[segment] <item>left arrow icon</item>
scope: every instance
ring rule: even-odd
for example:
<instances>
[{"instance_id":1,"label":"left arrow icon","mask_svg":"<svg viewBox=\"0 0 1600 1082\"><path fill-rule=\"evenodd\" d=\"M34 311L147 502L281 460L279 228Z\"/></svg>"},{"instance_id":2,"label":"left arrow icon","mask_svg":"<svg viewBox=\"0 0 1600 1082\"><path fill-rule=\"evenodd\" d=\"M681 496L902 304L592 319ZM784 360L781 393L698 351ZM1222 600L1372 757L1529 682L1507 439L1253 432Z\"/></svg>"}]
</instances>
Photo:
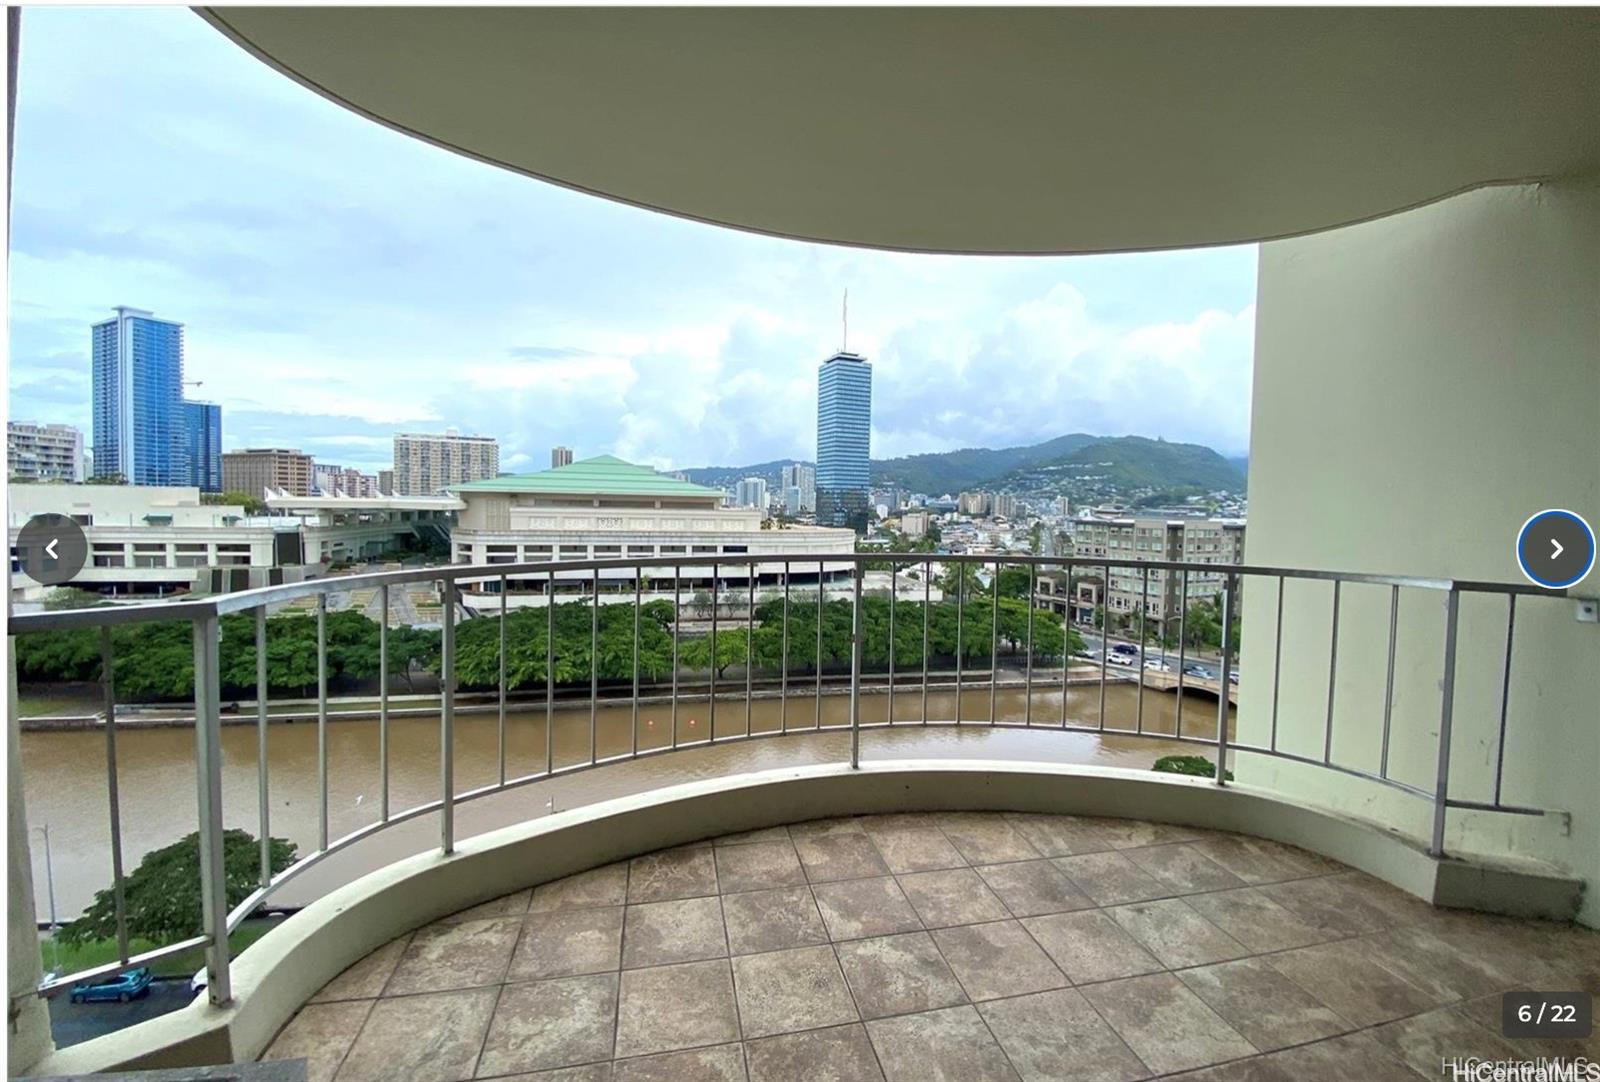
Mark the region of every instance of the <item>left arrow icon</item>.
<instances>
[{"instance_id":1,"label":"left arrow icon","mask_svg":"<svg viewBox=\"0 0 1600 1082\"><path fill-rule=\"evenodd\" d=\"M45 553L52 559L58 559L57 546L59 542L57 539L52 539L45 547Z\"/></svg>"}]
</instances>

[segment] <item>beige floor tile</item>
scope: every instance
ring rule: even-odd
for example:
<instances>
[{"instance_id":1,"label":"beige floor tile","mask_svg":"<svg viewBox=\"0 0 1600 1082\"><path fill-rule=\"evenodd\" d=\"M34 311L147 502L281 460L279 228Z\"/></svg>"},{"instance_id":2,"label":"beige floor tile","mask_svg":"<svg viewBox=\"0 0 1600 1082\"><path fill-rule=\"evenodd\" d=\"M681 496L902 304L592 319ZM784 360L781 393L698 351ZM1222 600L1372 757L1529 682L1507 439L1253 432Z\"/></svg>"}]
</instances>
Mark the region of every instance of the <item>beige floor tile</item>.
<instances>
[{"instance_id":1,"label":"beige floor tile","mask_svg":"<svg viewBox=\"0 0 1600 1082\"><path fill-rule=\"evenodd\" d=\"M1173 896L1176 890L1154 878L1118 851L1106 851L1053 859L1053 863L1071 879L1073 883L1098 905L1106 906Z\"/></svg>"},{"instance_id":2,"label":"beige floor tile","mask_svg":"<svg viewBox=\"0 0 1600 1082\"><path fill-rule=\"evenodd\" d=\"M623 907L564 910L534 914L527 918L507 975L509 981L533 980L611 971L619 967L622 937Z\"/></svg>"},{"instance_id":3,"label":"beige floor tile","mask_svg":"<svg viewBox=\"0 0 1600 1082\"><path fill-rule=\"evenodd\" d=\"M1249 953L1243 946L1190 907L1180 897L1135 903L1111 908L1104 911L1170 969L1214 963L1242 957Z\"/></svg>"},{"instance_id":4,"label":"beige floor tile","mask_svg":"<svg viewBox=\"0 0 1600 1082\"><path fill-rule=\"evenodd\" d=\"M1021 917L1091 908L1096 904L1077 887L1065 873L1047 859L994 865L979 866L975 869L1013 916Z\"/></svg>"},{"instance_id":5,"label":"beige floor tile","mask_svg":"<svg viewBox=\"0 0 1600 1082\"><path fill-rule=\"evenodd\" d=\"M743 1082L747 1079L742 1048L735 1043L710 1048L686 1050L618 1061L614 1066L613 1082Z\"/></svg>"},{"instance_id":6,"label":"beige floor tile","mask_svg":"<svg viewBox=\"0 0 1600 1082\"><path fill-rule=\"evenodd\" d=\"M909 826L886 830L868 830L868 834L888 869L897 874L965 866L965 861L940 830L931 826Z\"/></svg>"},{"instance_id":7,"label":"beige floor tile","mask_svg":"<svg viewBox=\"0 0 1600 1082\"><path fill-rule=\"evenodd\" d=\"M629 969L722 957L728 954L720 898L713 896L627 906L622 943L622 967Z\"/></svg>"},{"instance_id":8,"label":"beige floor tile","mask_svg":"<svg viewBox=\"0 0 1600 1082\"><path fill-rule=\"evenodd\" d=\"M1010 915L1007 910L975 871L969 868L961 868L908 874L896 877L902 890L926 927L939 927L1002 919Z\"/></svg>"},{"instance_id":9,"label":"beige floor tile","mask_svg":"<svg viewBox=\"0 0 1600 1082\"><path fill-rule=\"evenodd\" d=\"M1445 1059L1500 1061L1526 1059L1514 1043L1496 1036L1469 1019L1463 1012L1453 1009L1441 1009L1382 1025L1370 1031L1371 1035L1400 1060L1421 1074L1434 1076Z\"/></svg>"},{"instance_id":10,"label":"beige floor tile","mask_svg":"<svg viewBox=\"0 0 1600 1082\"><path fill-rule=\"evenodd\" d=\"M800 1030L857 1022L857 1014L831 946L813 946L737 957L731 962L743 1036L753 1038Z\"/></svg>"},{"instance_id":11,"label":"beige floor tile","mask_svg":"<svg viewBox=\"0 0 1600 1082\"><path fill-rule=\"evenodd\" d=\"M731 952L736 955L826 943L829 937L809 888L803 886L726 895L722 900L724 920Z\"/></svg>"},{"instance_id":12,"label":"beige floor tile","mask_svg":"<svg viewBox=\"0 0 1600 1082\"><path fill-rule=\"evenodd\" d=\"M1254 953L1284 950L1326 941L1331 935L1306 923L1254 887L1186 896L1184 900L1192 908Z\"/></svg>"},{"instance_id":13,"label":"beige floor tile","mask_svg":"<svg viewBox=\"0 0 1600 1082\"><path fill-rule=\"evenodd\" d=\"M626 862L593 869L536 887L532 895L530 912L537 913L562 909L622 905L626 900L628 869Z\"/></svg>"},{"instance_id":14,"label":"beige floor tile","mask_svg":"<svg viewBox=\"0 0 1600 1082\"><path fill-rule=\"evenodd\" d=\"M479 1077L560 1067L611 1058L617 997L617 975L609 973L507 985L501 992L477 1067Z\"/></svg>"},{"instance_id":15,"label":"beige floor tile","mask_svg":"<svg viewBox=\"0 0 1600 1082\"><path fill-rule=\"evenodd\" d=\"M262 1061L306 1058L308 1082L331 1082L357 1037L375 1000L348 1000L304 1006L278 1034L261 1057Z\"/></svg>"},{"instance_id":16,"label":"beige floor tile","mask_svg":"<svg viewBox=\"0 0 1600 1082\"><path fill-rule=\"evenodd\" d=\"M982 1000L1060 988L1068 983L1065 977L1022 926L1014 920L935 930L931 936L971 1000Z\"/></svg>"},{"instance_id":17,"label":"beige floor tile","mask_svg":"<svg viewBox=\"0 0 1600 1082\"><path fill-rule=\"evenodd\" d=\"M902 932L921 928L921 923L893 877L884 877L813 885L812 892L831 939L837 941Z\"/></svg>"},{"instance_id":18,"label":"beige floor tile","mask_svg":"<svg viewBox=\"0 0 1600 1082\"><path fill-rule=\"evenodd\" d=\"M1020 1082L1016 1073L976 1010L969 1005L883 1019L867 1023L868 1033L888 1082Z\"/></svg>"},{"instance_id":19,"label":"beige floor tile","mask_svg":"<svg viewBox=\"0 0 1600 1082\"><path fill-rule=\"evenodd\" d=\"M315 1003L349 999L370 999L380 995L411 940L413 934L407 933L378 948L328 982L309 1002Z\"/></svg>"},{"instance_id":20,"label":"beige floor tile","mask_svg":"<svg viewBox=\"0 0 1600 1082\"><path fill-rule=\"evenodd\" d=\"M1274 969L1266 960L1257 958L1232 961L1183 971L1177 974L1184 984L1256 1047L1266 1052L1334 1036L1355 1028L1314 997Z\"/></svg>"},{"instance_id":21,"label":"beige floor tile","mask_svg":"<svg viewBox=\"0 0 1600 1082\"><path fill-rule=\"evenodd\" d=\"M712 851L708 848L668 850L638 857L629 862L627 901L632 904L673 900L717 894L717 879Z\"/></svg>"},{"instance_id":22,"label":"beige floor tile","mask_svg":"<svg viewBox=\"0 0 1600 1082\"><path fill-rule=\"evenodd\" d=\"M616 1055L624 1058L737 1040L739 1036L731 973L727 959L623 971L621 978L621 995L617 1018Z\"/></svg>"},{"instance_id":23,"label":"beige floor tile","mask_svg":"<svg viewBox=\"0 0 1600 1082\"><path fill-rule=\"evenodd\" d=\"M890 1015L924 1011L965 1003L967 999L961 985L927 932L914 932L837 944L838 958L861 1016L868 1019Z\"/></svg>"},{"instance_id":24,"label":"beige floor tile","mask_svg":"<svg viewBox=\"0 0 1600 1082\"><path fill-rule=\"evenodd\" d=\"M419 930L408 945L385 988L384 995L389 996L497 984L504 980L509 961L522 929L522 921L515 918L494 919L430 925Z\"/></svg>"},{"instance_id":25,"label":"beige floor tile","mask_svg":"<svg viewBox=\"0 0 1600 1082\"><path fill-rule=\"evenodd\" d=\"M882 1082L883 1076L864 1027L860 1023L774 1036L747 1042L746 1048L750 1082Z\"/></svg>"},{"instance_id":26,"label":"beige floor tile","mask_svg":"<svg viewBox=\"0 0 1600 1082\"><path fill-rule=\"evenodd\" d=\"M721 891L725 894L743 891L804 884L806 879L792 842L785 840L756 842L720 847L715 850L716 868Z\"/></svg>"},{"instance_id":27,"label":"beige floor tile","mask_svg":"<svg viewBox=\"0 0 1600 1082\"><path fill-rule=\"evenodd\" d=\"M987 864L1021 860L1038 859L1041 855L1006 819L998 815L959 813L947 813L939 819L939 827L968 864Z\"/></svg>"},{"instance_id":28,"label":"beige floor tile","mask_svg":"<svg viewBox=\"0 0 1600 1082\"><path fill-rule=\"evenodd\" d=\"M1398 1060L1367 1032L1357 1032L1274 1053L1266 1057L1268 1063L1285 1075L1284 1082L1300 1082L1313 1079L1360 1079L1364 1082L1418 1082L1419 1078L1439 1079L1436 1069L1419 1076Z\"/></svg>"},{"instance_id":29,"label":"beige floor tile","mask_svg":"<svg viewBox=\"0 0 1600 1082\"><path fill-rule=\"evenodd\" d=\"M523 889L479 904L441 919L440 923L507 917L521 918L528 910L531 899L531 889Z\"/></svg>"},{"instance_id":30,"label":"beige floor tile","mask_svg":"<svg viewBox=\"0 0 1600 1082\"><path fill-rule=\"evenodd\" d=\"M1158 1074L1189 1070L1255 1054L1258 1050L1172 974L1156 974L1095 985L1082 990L1085 997L1145 1064Z\"/></svg>"},{"instance_id":31,"label":"beige floor tile","mask_svg":"<svg viewBox=\"0 0 1600 1082\"><path fill-rule=\"evenodd\" d=\"M1441 998L1406 981L1374 961L1365 945L1360 940L1349 940L1292 950L1265 956L1273 966L1348 1021L1363 1028L1444 1005Z\"/></svg>"},{"instance_id":32,"label":"beige floor tile","mask_svg":"<svg viewBox=\"0 0 1600 1082\"><path fill-rule=\"evenodd\" d=\"M1077 1082L1128 1082L1149 1077L1149 1071L1076 989L1062 989L978 1004L978 1010L1024 1082L1054 1082L1063 1078Z\"/></svg>"},{"instance_id":33,"label":"beige floor tile","mask_svg":"<svg viewBox=\"0 0 1600 1082\"><path fill-rule=\"evenodd\" d=\"M1124 855L1143 871L1182 894L1235 888L1245 885L1242 880L1206 856L1191 842L1125 850Z\"/></svg>"},{"instance_id":34,"label":"beige floor tile","mask_svg":"<svg viewBox=\"0 0 1600 1082\"><path fill-rule=\"evenodd\" d=\"M795 838L795 847L807 877L813 883L884 875L890 872L871 840L858 830L806 835Z\"/></svg>"},{"instance_id":35,"label":"beige floor tile","mask_svg":"<svg viewBox=\"0 0 1600 1082\"><path fill-rule=\"evenodd\" d=\"M499 988L481 988L380 1000L373 1006L359 1036L336 1074L337 1082L451 1082L471 1078L482 1042L500 992Z\"/></svg>"},{"instance_id":36,"label":"beige floor tile","mask_svg":"<svg viewBox=\"0 0 1600 1082\"><path fill-rule=\"evenodd\" d=\"M1118 979L1162 970L1161 963L1109 916L1098 910L1087 910L1024 919L1021 923L1074 984Z\"/></svg>"}]
</instances>

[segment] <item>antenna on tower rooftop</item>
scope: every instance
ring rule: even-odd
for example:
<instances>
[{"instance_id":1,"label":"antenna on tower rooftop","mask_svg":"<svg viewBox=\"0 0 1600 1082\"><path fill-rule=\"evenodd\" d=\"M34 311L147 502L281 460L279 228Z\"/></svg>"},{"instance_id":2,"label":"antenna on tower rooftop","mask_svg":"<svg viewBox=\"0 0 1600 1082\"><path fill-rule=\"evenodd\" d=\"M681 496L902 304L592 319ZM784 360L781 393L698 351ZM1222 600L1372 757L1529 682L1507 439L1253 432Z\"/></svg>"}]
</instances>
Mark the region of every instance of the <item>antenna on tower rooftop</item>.
<instances>
[{"instance_id":1,"label":"antenna on tower rooftop","mask_svg":"<svg viewBox=\"0 0 1600 1082\"><path fill-rule=\"evenodd\" d=\"M843 295L842 314L842 331L841 352L848 352L848 288L846 288Z\"/></svg>"}]
</instances>

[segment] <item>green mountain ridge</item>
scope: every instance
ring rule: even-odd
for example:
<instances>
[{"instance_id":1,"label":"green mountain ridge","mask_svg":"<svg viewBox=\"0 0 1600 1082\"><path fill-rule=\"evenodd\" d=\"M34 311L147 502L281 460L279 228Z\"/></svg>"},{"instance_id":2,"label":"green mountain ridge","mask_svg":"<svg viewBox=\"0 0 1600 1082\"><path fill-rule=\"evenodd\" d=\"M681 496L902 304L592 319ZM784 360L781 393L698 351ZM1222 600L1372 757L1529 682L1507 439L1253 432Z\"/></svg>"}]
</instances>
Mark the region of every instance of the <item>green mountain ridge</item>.
<instances>
[{"instance_id":1,"label":"green mountain ridge","mask_svg":"<svg viewBox=\"0 0 1600 1082\"><path fill-rule=\"evenodd\" d=\"M1137 436L1105 437L1073 432L1038 444L995 449L971 448L871 461L874 486L896 485L908 491L939 495L984 488L1030 491L1054 490L1072 493L1145 490L1243 491L1245 484L1244 459L1229 460L1208 447ZM781 469L795 460L783 459L740 467L702 467L682 471L695 483L726 487L747 476L765 477L772 487L779 483Z\"/></svg>"}]
</instances>

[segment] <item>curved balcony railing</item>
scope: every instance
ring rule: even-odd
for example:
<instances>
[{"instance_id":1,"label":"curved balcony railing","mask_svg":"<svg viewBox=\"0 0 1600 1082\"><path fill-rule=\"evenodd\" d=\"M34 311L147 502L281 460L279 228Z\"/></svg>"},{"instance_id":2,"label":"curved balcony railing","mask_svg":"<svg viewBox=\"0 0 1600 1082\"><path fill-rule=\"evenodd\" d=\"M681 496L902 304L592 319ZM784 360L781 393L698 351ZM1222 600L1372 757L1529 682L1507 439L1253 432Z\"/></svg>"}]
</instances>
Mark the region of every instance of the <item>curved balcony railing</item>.
<instances>
[{"instance_id":1,"label":"curved balcony railing","mask_svg":"<svg viewBox=\"0 0 1600 1082\"><path fill-rule=\"evenodd\" d=\"M106 769L118 960L54 978L39 986L42 994L197 947L205 947L209 997L216 1004L230 1000L228 934L279 889L330 855L394 823L438 813L441 852L449 854L457 839L455 810L460 803L577 771L694 747L800 732L848 730L850 765L859 767L862 730L895 726L894 695L921 694L920 724L1035 729L1149 738L1195 745L1215 753L1215 784L1225 785L1230 755L1269 756L1357 777L1432 803L1431 853L1442 855L1448 809L1543 814L1502 800L1512 648L1518 597L1565 595L1520 585L1212 563L1020 556L866 553L825 556L730 555L442 566L335 577L169 603L38 613L12 617L13 635L86 628L100 631ZM202 935L130 956L123 892L125 873L118 789L112 628L128 624L175 621L192 623ZM270 845L271 780L268 759L268 609L309 597L317 604L318 847L287 868L274 873ZM379 595L379 817L340 838L329 838L327 599L331 595L369 589ZM435 584L440 600L439 710L440 776L437 798L404 808L391 808L389 774L391 591L412 584ZM254 614L260 875L258 889L229 910L223 863L219 620L231 614ZM1473 801L1449 795L1449 774L1459 602L1463 593L1488 593L1506 598L1505 657L1491 798ZM1430 788L1393 776L1389 760L1401 592L1423 591L1442 598L1445 611L1436 781ZM1388 588L1387 676L1376 771L1333 759L1341 590L1351 584ZM1278 727L1285 584L1293 579L1327 584L1332 596L1326 726L1321 757L1280 747ZM461 603L464 589L499 619L498 776L489 785L456 791L457 626L478 611ZM543 768L520 776L507 776L508 613L513 595L546 611ZM743 686L719 680L719 632L743 600L746 658L753 656L758 597L782 606L782 637L777 682L782 720L774 732L752 732L748 705L742 731L717 733L716 703L732 694L749 701L757 686L754 663L745 664ZM1241 743L1228 728L1238 645L1231 641L1240 591L1250 579L1275 594L1272 688L1266 742ZM591 610L588 755L576 763L556 764L553 747L556 617L563 595ZM632 733L627 752L601 757L595 737L600 690L598 652L601 605L631 603L633 611ZM1176 580L1177 669L1114 665L1106 600L1113 573L1140 584L1139 601L1121 618L1141 645L1147 642L1152 576L1169 599ZM665 600L662 577L672 581L670 739L640 746L641 681L640 630L647 592ZM1027 573L1022 684L1027 711L1021 722L996 718L1003 572ZM849 723L823 725L823 615L849 608ZM1221 616L1214 677L1192 675L1188 652L1191 585L1214 584ZM871 566L890 568L887 658L881 672L866 671L863 622L866 577ZM709 633L712 662L692 691L711 711L703 736L680 740L678 705L688 692L680 677L683 643ZM811 673L791 672L790 615L795 582L814 582L818 603ZM930 617L936 571L952 584L955 627L954 671L930 670ZM1099 651L1073 676L1074 611L1085 606L1098 617ZM1187 735L1182 722L1186 690L1216 696L1215 725L1207 736ZM1146 687L1177 691L1177 721L1171 733L1145 725ZM1137 684L1134 727L1107 725L1106 687L1118 681ZM1069 719L1066 688L1075 681L1099 685L1098 719L1093 725ZM684 583L710 583L707 630L685 630ZM920 623L920 663L907 672L897 665L896 619ZM929 717L928 691L936 677L957 691L955 718ZM813 725L790 726L787 698L798 687L818 697ZM1059 717L1034 717L1033 692L1058 682L1063 696ZM862 687L889 695L888 721L861 721ZM988 686L988 719L962 719L960 692ZM1040 621L1060 621L1061 649L1048 654L1035 648ZM988 642L966 639L971 607L978 606L974 627ZM1080 602L1074 587L1096 582L1094 600ZM966 662L983 657L991 663L971 673ZM1059 659L1061 674L1038 678Z\"/></svg>"}]
</instances>

